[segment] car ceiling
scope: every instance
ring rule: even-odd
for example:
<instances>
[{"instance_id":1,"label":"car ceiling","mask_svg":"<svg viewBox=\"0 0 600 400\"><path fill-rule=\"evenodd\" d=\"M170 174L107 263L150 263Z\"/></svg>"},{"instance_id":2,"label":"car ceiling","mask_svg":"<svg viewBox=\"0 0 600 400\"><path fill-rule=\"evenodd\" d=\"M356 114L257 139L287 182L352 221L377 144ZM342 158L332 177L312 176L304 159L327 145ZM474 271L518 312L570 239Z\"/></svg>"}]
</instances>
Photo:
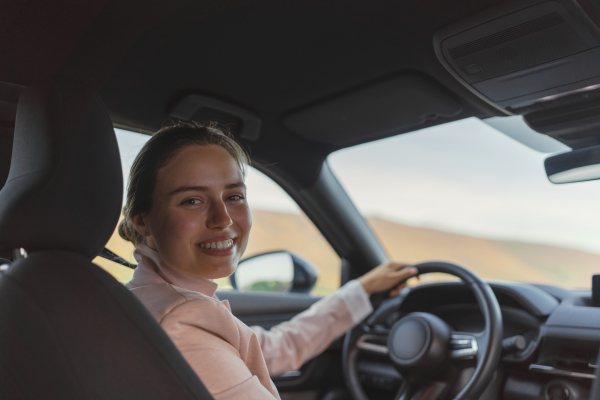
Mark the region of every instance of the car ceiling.
<instances>
[{"instance_id":1,"label":"car ceiling","mask_svg":"<svg viewBox=\"0 0 600 400\"><path fill-rule=\"evenodd\" d=\"M199 93L245 108L261 118L261 136L255 141L243 141L257 162L276 166L305 186L314 181L327 154L342 147L379 138L371 136L357 139L343 145L317 142L292 131L281 120L292 112L388 78L408 73L423 77L451 94L462 107L460 114L444 119L425 122L424 127L471 116L484 117L499 115L497 111L478 99L452 77L437 60L433 47L433 34L443 26L495 4L499 0L467 0L449 1L427 0L397 1L367 0L323 1L174 0L162 1L37 1L6 2L0 6L0 81L25 86L37 79L56 73L83 80L100 93L115 124L146 132L156 131L169 119L169 110L183 95ZM378 136L388 136L412 129L398 129Z\"/></svg>"}]
</instances>

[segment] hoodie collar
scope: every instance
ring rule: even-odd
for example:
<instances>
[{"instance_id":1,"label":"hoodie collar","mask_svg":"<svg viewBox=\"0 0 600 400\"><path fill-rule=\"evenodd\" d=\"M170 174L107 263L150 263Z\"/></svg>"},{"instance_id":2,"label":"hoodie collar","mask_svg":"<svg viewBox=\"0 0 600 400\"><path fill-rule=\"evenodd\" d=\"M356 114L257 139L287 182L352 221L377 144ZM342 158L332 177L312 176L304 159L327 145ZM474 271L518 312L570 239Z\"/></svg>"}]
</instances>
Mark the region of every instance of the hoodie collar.
<instances>
[{"instance_id":1,"label":"hoodie collar","mask_svg":"<svg viewBox=\"0 0 600 400\"><path fill-rule=\"evenodd\" d=\"M169 266L165 264L158 252L148 247L147 245L141 244L134 250L134 258L138 261L138 265L134 272L133 278L130 283L135 286L142 286L163 281L186 290L198 292L210 297L214 297L218 284L208 279L200 278Z\"/></svg>"}]
</instances>

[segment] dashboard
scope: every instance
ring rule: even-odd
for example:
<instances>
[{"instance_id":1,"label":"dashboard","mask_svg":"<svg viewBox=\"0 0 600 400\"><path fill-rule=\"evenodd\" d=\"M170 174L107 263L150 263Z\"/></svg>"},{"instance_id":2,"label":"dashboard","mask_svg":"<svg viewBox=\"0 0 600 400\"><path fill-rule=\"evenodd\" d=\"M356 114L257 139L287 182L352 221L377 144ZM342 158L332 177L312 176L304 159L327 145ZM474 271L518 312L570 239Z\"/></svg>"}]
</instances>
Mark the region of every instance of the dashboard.
<instances>
[{"instance_id":1,"label":"dashboard","mask_svg":"<svg viewBox=\"0 0 600 400\"><path fill-rule=\"evenodd\" d=\"M480 399L485 400L567 400L588 399L591 386L596 373L598 353L600 345L600 308L590 306L591 291L569 290L555 286L499 281L489 283L500 305L502 314L505 344L517 337L522 342L518 348L507 346L493 380ZM398 320L409 313L419 311L433 314L441 318L455 331L479 333L484 329L484 319L473 293L460 282L445 282L421 285L407 290L397 297L384 301L369 318L366 324L374 328L368 344L383 345L384 336ZM403 379L386 357L369 354L359 356L357 363L359 378L370 399L391 399ZM469 378L469 365L465 365L464 374Z\"/></svg>"}]
</instances>

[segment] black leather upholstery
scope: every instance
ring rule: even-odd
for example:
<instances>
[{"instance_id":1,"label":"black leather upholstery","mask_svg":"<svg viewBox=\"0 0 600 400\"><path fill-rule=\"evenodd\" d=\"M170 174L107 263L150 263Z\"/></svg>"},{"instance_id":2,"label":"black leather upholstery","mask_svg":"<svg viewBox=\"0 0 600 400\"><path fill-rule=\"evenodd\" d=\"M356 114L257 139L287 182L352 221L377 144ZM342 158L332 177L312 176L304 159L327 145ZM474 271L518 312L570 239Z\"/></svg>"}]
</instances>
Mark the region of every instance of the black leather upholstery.
<instances>
[{"instance_id":1,"label":"black leather upholstery","mask_svg":"<svg viewBox=\"0 0 600 400\"><path fill-rule=\"evenodd\" d=\"M4 127L0 125L0 189L4 186L5 183L8 176L8 172L10 167L10 163L12 151L12 147L13 133L14 129L11 127ZM0 124L4 122L0 118Z\"/></svg>"},{"instance_id":2,"label":"black leather upholstery","mask_svg":"<svg viewBox=\"0 0 600 400\"><path fill-rule=\"evenodd\" d=\"M20 98L16 117L11 168L5 185L0 192L0 246L13 248L22 247L30 252L40 250L63 250L76 252L92 259L100 252L111 235L118 220L122 201L122 174L118 148L111 121L98 95L81 83L63 79L39 84L26 89Z\"/></svg>"},{"instance_id":3,"label":"black leather upholstery","mask_svg":"<svg viewBox=\"0 0 600 400\"><path fill-rule=\"evenodd\" d=\"M211 399L200 380L150 314L119 282L84 257L73 253L43 251L30 254L28 258L15 262L6 274L0 278L0 399ZM12 387L4 386L7 381Z\"/></svg>"},{"instance_id":4,"label":"black leather upholstery","mask_svg":"<svg viewBox=\"0 0 600 400\"><path fill-rule=\"evenodd\" d=\"M63 81L29 88L21 99L15 140L16 146L9 182L0 194L0 246L28 246L29 257L13 262L6 273L0 272L0 399L212 399L202 383L161 328L141 303L114 278L89 260L100 251L116 224L120 209L122 185L120 165L114 131L102 104L95 94L80 83Z\"/></svg>"}]
</instances>

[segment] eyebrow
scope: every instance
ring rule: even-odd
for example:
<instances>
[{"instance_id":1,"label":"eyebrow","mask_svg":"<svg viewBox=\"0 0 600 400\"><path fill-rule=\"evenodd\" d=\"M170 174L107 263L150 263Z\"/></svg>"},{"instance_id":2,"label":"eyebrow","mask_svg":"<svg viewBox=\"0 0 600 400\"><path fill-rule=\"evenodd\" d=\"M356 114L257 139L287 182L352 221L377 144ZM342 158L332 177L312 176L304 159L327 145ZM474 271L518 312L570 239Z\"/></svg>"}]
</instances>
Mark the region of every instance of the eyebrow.
<instances>
[{"instance_id":1,"label":"eyebrow","mask_svg":"<svg viewBox=\"0 0 600 400\"><path fill-rule=\"evenodd\" d=\"M196 191L205 192L209 191L209 188L205 186L182 186L170 192L169 197L182 192L192 191ZM226 191L227 190L237 188L241 188L246 189L246 185L242 182L235 182L237 183L232 183L225 186Z\"/></svg>"}]
</instances>

